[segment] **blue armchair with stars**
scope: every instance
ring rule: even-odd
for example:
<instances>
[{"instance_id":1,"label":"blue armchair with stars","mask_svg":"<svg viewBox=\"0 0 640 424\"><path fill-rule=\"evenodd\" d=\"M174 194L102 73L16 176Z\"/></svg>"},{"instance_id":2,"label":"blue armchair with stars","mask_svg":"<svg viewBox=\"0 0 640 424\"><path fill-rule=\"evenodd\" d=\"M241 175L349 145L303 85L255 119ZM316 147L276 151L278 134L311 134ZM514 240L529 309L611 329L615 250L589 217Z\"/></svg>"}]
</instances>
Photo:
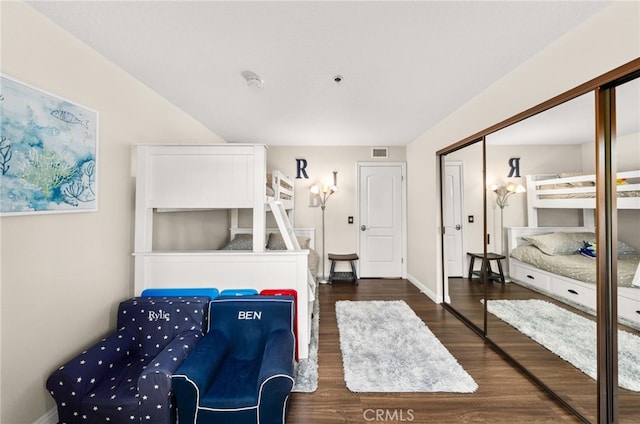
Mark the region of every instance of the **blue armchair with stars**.
<instances>
[{"instance_id":1,"label":"blue armchair with stars","mask_svg":"<svg viewBox=\"0 0 640 424\"><path fill-rule=\"evenodd\" d=\"M178 368L194 346L203 336L204 322L210 298L205 296L181 297L134 297L119 304L116 331L72 359L52 373L45 385L57 403L59 424L86 423L134 423L167 424L175 422L176 414L171 391L171 375Z\"/></svg>"}]
</instances>

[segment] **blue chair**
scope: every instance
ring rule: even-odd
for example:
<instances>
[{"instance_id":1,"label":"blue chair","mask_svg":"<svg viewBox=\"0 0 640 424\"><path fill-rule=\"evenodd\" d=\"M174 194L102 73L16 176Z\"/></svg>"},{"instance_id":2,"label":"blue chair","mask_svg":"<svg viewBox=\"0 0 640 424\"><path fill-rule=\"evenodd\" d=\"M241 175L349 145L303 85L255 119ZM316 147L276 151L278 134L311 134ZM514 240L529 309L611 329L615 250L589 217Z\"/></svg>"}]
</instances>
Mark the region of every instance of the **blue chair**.
<instances>
[{"instance_id":1,"label":"blue chair","mask_svg":"<svg viewBox=\"0 0 640 424\"><path fill-rule=\"evenodd\" d=\"M295 358L297 363L299 360L298 336L297 321L297 312L298 308L297 299L297 291L293 289L262 289L259 294L269 296L292 296L294 300L294 304L296 312L294 316L294 334L296 338L296 349Z\"/></svg>"},{"instance_id":2,"label":"blue chair","mask_svg":"<svg viewBox=\"0 0 640 424\"><path fill-rule=\"evenodd\" d=\"M253 296L218 298L209 303L209 329L207 333L172 377L172 385L176 400L179 422L196 424L231 423L235 424L256 423L265 424L284 423L288 398L294 383L293 375L295 342L293 331L295 309L293 297L287 296Z\"/></svg>"},{"instance_id":3,"label":"blue chair","mask_svg":"<svg viewBox=\"0 0 640 424\"><path fill-rule=\"evenodd\" d=\"M224 289L220 292L220 296L244 296L257 295L258 291L254 289L246 289L240 288L238 289Z\"/></svg>"},{"instance_id":4,"label":"blue chair","mask_svg":"<svg viewBox=\"0 0 640 424\"><path fill-rule=\"evenodd\" d=\"M173 297L196 296L207 296L212 300L219 296L219 291L215 288L149 288L142 291L141 297Z\"/></svg>"},{"instance_id":5,"label":"blue chair","mask_svg":"<svg viewBox=\"0 0 640 424\"><path fill-rule=\"evenodd\" d=\"M118 330L69 361L51 374L45 385L57 404L59 422L67 424L78 423L122 423L141 422L159 424L169 424L175 421L175 412L171 400L171 376L202 336L205 311L209 301L209 297L166 298L140 297L121 302L118 309L117 324Z\"/></svg>"}]
</instances>

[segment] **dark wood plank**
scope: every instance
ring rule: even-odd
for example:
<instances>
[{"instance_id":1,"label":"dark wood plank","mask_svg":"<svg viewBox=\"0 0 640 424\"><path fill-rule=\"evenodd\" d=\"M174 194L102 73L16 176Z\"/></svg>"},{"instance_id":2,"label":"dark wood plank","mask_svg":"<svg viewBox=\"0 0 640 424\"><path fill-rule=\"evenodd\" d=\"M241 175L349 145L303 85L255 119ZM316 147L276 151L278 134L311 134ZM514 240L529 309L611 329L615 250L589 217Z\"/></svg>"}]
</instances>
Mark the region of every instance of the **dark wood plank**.
<instances>
[{"instance_id":1,"label":"dark wood plank","mask_svg":"<svg viewBox=\"0 0 640 424\"><path fill-rule=\"evenodd\" d=\"M400 422L433 423L488 422L493 423L573 423L581 422L502 358L478 336L459 320L441 306L435 304L406 280L369 280L363 279L358 286L347 283L337 283L319 286L320 312L319 351L319 387L315 393L292 393L286 423ZM336 300L404 300L428 326L478 384L478 392L471 394L437 393L353 393L347 389L344 381L337 324L335 314L335 304Z\"/></svg>"},{"instance_id":2,"label":"dark wood plank","mask_svg":"<svg viewBox=\"0 0 640 424\"><path fill-rule=\"evenodd\" d=\"M567 402L581 414L592 422L597 422L597 385L596 381L504 322L488 313L487 326L487 336ZM451 303L455 309L467 317L478 326L482 326L483 314L483 306L480 300L485 296L485 286L476 279L470 280L463 278L449 278L449 288ZM486 287L488 299L540 299L545 300L591 320L595 322L595 317L545 295L513 283L503 285L491 281ZM640 414L640 394L623 389L618 389L619 423L636 423ZM621 325L620 329L636 334L640 334L637 330Z\"/></svg>"}]
</instances>

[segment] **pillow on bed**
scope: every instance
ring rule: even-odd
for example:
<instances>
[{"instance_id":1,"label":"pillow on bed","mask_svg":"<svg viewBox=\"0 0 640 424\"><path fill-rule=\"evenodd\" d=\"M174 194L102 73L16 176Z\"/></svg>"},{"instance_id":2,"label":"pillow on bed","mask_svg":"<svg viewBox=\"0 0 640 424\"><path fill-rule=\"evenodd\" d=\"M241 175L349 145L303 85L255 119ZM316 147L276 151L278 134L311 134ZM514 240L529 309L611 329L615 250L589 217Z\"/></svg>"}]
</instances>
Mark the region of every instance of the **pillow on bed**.
<instances>
[{"instance_id":1,"label":"pillow on bed","mask_svg":"<svg viewBox=\"0 0 640 424\"><path fill-rule=\"evenodd\" d=\"M524 236L523 239L529 242L548 255L565 255L577 253L586 239L577 237L576 235L570 235L571 233L556 232L552 233Z\"/></svg>"},{"instance_id":2,"label":"pillow on bed","mask_svg":"<svg viewBox=\"0 0 640 424\"><path fill-rule=\"evenodd\" d=\"M596 234L592 232L577 232L575 233L566 233L569 235L578 243L587 243L595 245L596 239ZM617 248L617 254L620 255L637 254L637 251L632 247L622 241L618 241Z\"/></svg>"},{"instance_id":3,"label":"pillow on bed","mask_svg":"<svg viewBox=\"0 0 640 424\"><path fill-rule=\"evenodd\" d=\"M593 232L570 232L565 234L571 238L582 247L582 246L584 242L595 243L596 239L596 234Z\"/></svg>"},{"instance_id":4,"label":"pillow on bed","mask_svg":"<svg viewBox=\"0 0 640 424\"><path fill-rule=\"evenodd\" d=\"M237 234L227 245L222 248L222 250L253 250L253 234Z\"/></svg>"},{"instance_id":5,"label":"pillow on bed","mask_svg":"<svg viewBox=\"0 0 640 424\"><path fill-rule=\"evenodd\" d=\"M308 262L308 267L311 272L314 278L314 280L317 275L319 262L319 255L315 250L311 249L309 249Z\"/></svg>"},{"instance_id":6,"label":"pillow on bed","mask_svg":"<svg viewBox=\"0 0 640 424\"><path fill-rule=\"evenodd\" d=\"M269 236L267 244L267 249L272 250L287 250L286 245L283 238L281 234L271 233ZM297 236L298 242L301 249L308 249L309 238L307 237Z\"/></svg>"},{"instance_id":7,"label":"pillow on bed","mask_svg":"<svg viewBox=\"0 0 640 424\"><path fill-rule=\"evenodd\" d=\"M582 182L577 182L558 184L559 185L567 187L576 187L595 186L594 182L590 181L580 181ZM565 172L558 174L559 179L560 178L565 178L577 176L590 175L590 174L583 172Z\"/></svg>"},{"instance_id":8,"label":"pillow on bed","mask_svg":"<svg viewBox=\"0 0 640 424\"><path fill-rule=\"evenodd\" d=\"M618 250L618 255L622 255L637 254L637 251L631 246L621 241L618 241L618 247L617 252Z\"/></svg>"}]
</instances>

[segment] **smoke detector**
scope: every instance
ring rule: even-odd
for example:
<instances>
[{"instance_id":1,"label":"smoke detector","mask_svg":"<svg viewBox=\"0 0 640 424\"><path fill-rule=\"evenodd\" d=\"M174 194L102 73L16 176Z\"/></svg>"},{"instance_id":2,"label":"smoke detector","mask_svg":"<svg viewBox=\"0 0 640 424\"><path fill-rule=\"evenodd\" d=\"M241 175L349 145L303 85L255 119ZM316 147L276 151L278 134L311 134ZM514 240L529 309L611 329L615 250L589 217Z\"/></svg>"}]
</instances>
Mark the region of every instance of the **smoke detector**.
<instances>
[{"instance_id":1,"label":"smoke detector","mask_svg":"<svg viewBox=\"0 0 640 424\"><path fill-rule=\"evenodd\" d=\"M256 91L260 90L263 86L263 80L255 73L251 71L245 71L241 72L242 77L246 80L248 86L252 91Z\"/></svg>"}]
</instances>

